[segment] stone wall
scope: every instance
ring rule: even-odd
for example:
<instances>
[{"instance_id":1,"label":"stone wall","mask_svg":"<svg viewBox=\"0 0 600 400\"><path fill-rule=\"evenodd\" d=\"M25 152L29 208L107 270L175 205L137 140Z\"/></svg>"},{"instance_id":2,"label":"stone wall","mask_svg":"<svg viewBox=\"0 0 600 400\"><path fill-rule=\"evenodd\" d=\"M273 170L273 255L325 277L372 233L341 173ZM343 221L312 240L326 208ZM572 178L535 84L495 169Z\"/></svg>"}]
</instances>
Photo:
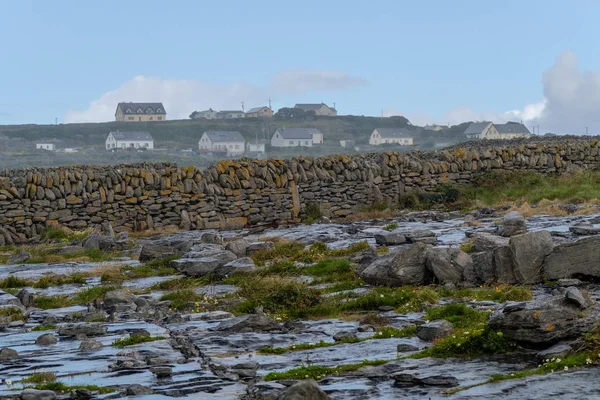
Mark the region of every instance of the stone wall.
<instances>
[{"instance_id":1,"label":"stone wall","mask_svg":"<svg viewBox=\"0 0 600 400\"><path fill-rule=\"evenodd\" d=\"M532 170L543 174L568 172L576 168L595 168L600 161L600 140L596 138L561 137L550 139L537 138L528 140L473 142L435 152L381 153L315 158L305 157L289 160L252 160L222 161L203 171L193 167L181 168L171 164L145 164L110 166L77 166L3 171L0 175L0 244L24 241L39 234L46 226L65 226L75 229L93 227L108 219L117 230L142 230L174 225L187 229L224 228L300 222L307 204L318 203L327 215L345 217L359 206L381 201L394 202L408 190L433 191L438 184L469 184L474 177L489 170Z\"/></svg>"}]
</instances>

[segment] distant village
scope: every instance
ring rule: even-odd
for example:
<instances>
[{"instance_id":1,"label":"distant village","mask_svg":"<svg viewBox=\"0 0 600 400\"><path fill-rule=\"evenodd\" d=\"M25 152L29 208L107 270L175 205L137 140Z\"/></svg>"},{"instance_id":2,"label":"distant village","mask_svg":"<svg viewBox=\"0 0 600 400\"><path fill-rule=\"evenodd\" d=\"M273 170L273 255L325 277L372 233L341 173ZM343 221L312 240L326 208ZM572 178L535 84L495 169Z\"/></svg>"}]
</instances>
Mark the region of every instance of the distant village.
<instances>
[{"instance_id":1,"label":"distant village","mask_svg":"<svg viewBox=\"0 0 600 400\"><path fill-rule=\"evenodd\" d=\"M199 134L197 149L188 149L191 152L219 157L223 156L232 157L247 156L259 158L265 156L267 144L274 148L312 147L322 145L326 139L321 131L315 127L291 128L280 127L275 130L270 139L263 139L252 142L245 139L239 131L206 131ZM532 134L525 125L519 122L510 122L503 124L498 124L488 121L471 123L464 132L467 139L474 140L497 139L511 139L521 137L528 137ZM167 111L162 103L143 103L123 102L118 104L115 113L115 121L134 124L138 123L163 122L167 120ZM155 141L150 132L132 129L124 131L119 130L108 132L105 142L106 151L155 151ZM194 120L229 120L246 118L269 119L275 117L271 106L261 106L247 110L212 110L194 111L189 117ZM371 133L368 140L369 147L385 145L410 147L414 145L414 131L404 128L376 128ZM324 117L334 117L338 115L336 108L323 103L297 104L291 108L280 109L278 113L288 116L300 114ZM76 147L57 149L54 143L48 142L36 143L36 149L71 153L79 151ZM343 148L355 148L356 140L339 140L339 146ZM429 125L422 128L426 130L439 131L446 127L438 125Z\"/></svg>"}]
</instances>

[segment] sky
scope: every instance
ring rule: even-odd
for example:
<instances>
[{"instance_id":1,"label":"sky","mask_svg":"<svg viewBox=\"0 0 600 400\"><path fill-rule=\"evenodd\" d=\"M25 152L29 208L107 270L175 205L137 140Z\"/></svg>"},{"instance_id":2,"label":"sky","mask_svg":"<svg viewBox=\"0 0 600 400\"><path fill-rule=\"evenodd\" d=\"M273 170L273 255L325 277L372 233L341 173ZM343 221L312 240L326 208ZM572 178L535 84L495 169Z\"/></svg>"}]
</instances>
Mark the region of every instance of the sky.
<instances>
[{"instance_id":1,"label":"sky","mask_svg":"<svg viewBox=\"0 0 600 400\"><path fill-rule=\"evenodd\" d=\"M366 1L343 0L289 2L265 0L260 2L232 0L225 2L198 0L153 1L0 0L0 124L100 122L113 120L118 101L164 102L169 119L187 118L192 111L206 109L239 109L267 105L271 98L273 108L290 107L297 103L326 103L337 108L340 114L381 116L404 115L415 125L458 123L471 120L521 121L544 132L569 133L600 133L600 29L600 0L549 1L525 0L482 1L478 0L378 0Z\"/></svg>"}]
</instances>

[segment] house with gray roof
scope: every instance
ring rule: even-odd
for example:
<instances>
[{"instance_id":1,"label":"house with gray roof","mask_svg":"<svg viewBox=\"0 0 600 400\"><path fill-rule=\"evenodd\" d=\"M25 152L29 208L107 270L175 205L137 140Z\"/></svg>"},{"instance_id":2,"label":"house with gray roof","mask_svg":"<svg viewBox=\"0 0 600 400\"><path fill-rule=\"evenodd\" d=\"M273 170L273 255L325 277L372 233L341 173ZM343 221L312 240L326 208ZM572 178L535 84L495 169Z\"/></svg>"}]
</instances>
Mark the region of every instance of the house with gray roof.
<instances>
[{"instance_id":1,"label":"house with gray roof","mask_svg":"<svg viewBox=\"0 0 600 400\"><path fill-rule=\"evenodd\" d=\"M245 114L244 111L240 110L222 110L224 111L219 111L216 116L216 119L234 119L245 118Z\"/></svg>"},{"instance_id":2,"label":"house with gray roof","mask_svg":"<svg viewBox=\"0 0 600 400\"><path fill-rule=\"evenodd\" d=\"M244 154L245 150L245 140L239 131L205 131L203 134L198 143L199 151L203 153L226 152L228 156L235 156Z\"/></svg>"},{"instance_id":3,"label":"house with gray roof","mask_svg":"<svg viewBox=\"0 0 600 400\"><path fill-rule=\"evenodd\" d=\"M505 124L495 124L492 122L485 121L481 122L474 122L470 124L464 132L468 139L472 140L481 139L511 139L521 137L527 137L531 136L530 131L521 123L513 122L509 122Z\"/></svg>"},{"instance_id":4,"label":"house with gray roof","mask_svg":"<svg viewBox=\"0 0 600 400\"><path fill-rule=\"evenodd\" d=\"M413 132L405 128L376 128L372 133L369 139L369 144L373 145L394 144L406 146L412 146L414 138Z\"/></svg>"},{"instance_id":5,"label":"house with gray roof","mask_svg":"<svg viewBox=\"0 0 600 400\"><path fill-rule=\"evenodd\" d=\"M306 112L314 112L315 115L320 116L337 116L337 109L330 107L324 103L318 104L296 104L293 108L298 108L303 110Z\"/></svg>"},{"instance_id":6,"label":"house with gray roof","mask_svg":"<svg viewBox=\"0 0 600 400\"><path fill-rule=\"evenodd\" d=\"M323 135L317 128L278 128L271 139L271 146L276 147L296 147L300 146L305 147L311 147L316 144L323 144Z\"/></svg>"},{"instance_id":7,"label":"house with gray roof","mask_svg":"<svg viewBox=\"0 0 600 400\"><path fill-rule=\"evenodd\" d=\"M269 118L273 117L273 111L270 107L264 106L260 107L257 107L253 108L246 112L246 118Z\"/></svg>"},{"instance_id":8,"label":"house with gray roof","mask_svg":"<svg viewBox=\"0 0 600 400\"><path fill-rule=\"evenodd\" d=\"M209 110L198 111L194 111L190 116L190 118L195 120L202 119L216 119L217 117L218 112L217 111L212 109L212 108L207 109Z\"/></svg>"},{"instance_id":9,"label":"house with gray roof","mask_svg":"<svg viewBox=\"0 0 600 400\"><path fill-rule=\"evenodd\" d=\"M154 140L151 134L145 131L121 131L117 130L109 133L105 143L107 150L129 149L150 150L154 149Z\"/></svg>"},{"instance_id":10,"label":"house with gray roof","mask_svg":"<svg viewBox=\"0 0 600 400\"><path fill-rule=\"evenodd\" d=\"M166 121L166 110L162 103L144 103L122 102L117 105L115 113L115 120L119 122L149 122Z\"/></svg>"}]
</instances>

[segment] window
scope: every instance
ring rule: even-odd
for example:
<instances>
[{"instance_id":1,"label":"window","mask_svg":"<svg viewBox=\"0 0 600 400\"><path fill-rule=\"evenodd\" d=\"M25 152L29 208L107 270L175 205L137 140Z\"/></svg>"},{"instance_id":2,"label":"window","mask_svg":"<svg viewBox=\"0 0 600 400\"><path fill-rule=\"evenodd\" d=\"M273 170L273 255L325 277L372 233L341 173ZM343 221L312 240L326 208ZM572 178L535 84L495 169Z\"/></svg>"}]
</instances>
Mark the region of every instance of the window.
<instances>
[{"instance_id":1,"label":"window","mask_svg":"<svg viewBox=\"0 0 600 400\"><path fill-rule=\"evenodd\" d=\"M163 113L162 109L160 108L159 107L156 111L157 114L159 114Z\"/></svg>"},{"instance_id":2,"label":"window","mask_svg":"<svg viewBox=\"0 0 600 400\"><path fill-rule=\"evenodd\" d=\"M153 119L152 115L150 118L149 116L149 120L153 120Z\"/></svg>"},{"instance_id":3,"label":"window","mask_svg":"<svg viewBox=\"0 0 600 400\"><path fill-rule=\"evenodd\" d=\"M162 116L158 116L157 118L158 120L162 120L163 119Z\"/></svg>"},{"instance_id":4,"label":"window","mask_svg":"<svg viewBox=\"0 0 600 400\"><path fill-rule=\"evenodd\" d=\"M235 145L235 149L239 149L241 147L239 145Z\"/></svg>"},{"instance_id":5,"label":"window","mask_svg":"<svg viewBox=\"0 0 600 400\"><path fill-rule=\"evenodd\" d=\"M288 145L289 144L290 145L294 145L294 141L289 141Z\"/></svg>"},{"instance_id":6,"label":"window","mask_svg":"<svg viewBox=\"0 0 600 400\"><path fill-rule=\"evenodd\" d=\"M132 110L128 108L129 109L126 109L125 113L127 114L131 114L132 112Z\"/></svg>"},{"instance_id":7,"label":"window","mask_svg":"<svg viewBox=\"0 0 600 400\"><path fill-rule=\"evenodd\" d=\"M309 145L309 141L305 141L305 145L309 146L307 145Z\"/></svg>"},{"instance_id":8,"label":"window","mask_svg":"<svg viewBox=\"0 0 600 400\"><path fill-rule=\"evenodd\" d=\"M138 121L142 121L142 117L138 117Z\"/></svg>"},{"instance_id":9,"label":"window","mask_svg":"<svg viewBox=\"0 0 600 400\"><path fill-rule=\"evenodd\" d=\"M145 142L144 147L148 148L150 146L148 145L150 144L146 143Z\"/></svg>"},{"instance_id":10,"label":"window","mask_svg":"<svg viewBox=\"0 0 600 400\"><path fill-rule=\"evenodd\" d=\"M134 118L133 116L129 116L128 119L129 120L131 121L135 119Z\"/></svg>"},{"instance_id":11,"label":"window","mask_svg":"<svg viewBox=\"0 0 600 400\"><path fill-rule=\"evenodd\" d=\"M143 110L140 108L138 108L137 111L138 114L143 114Z\"/></svg>"}]
</instances>

